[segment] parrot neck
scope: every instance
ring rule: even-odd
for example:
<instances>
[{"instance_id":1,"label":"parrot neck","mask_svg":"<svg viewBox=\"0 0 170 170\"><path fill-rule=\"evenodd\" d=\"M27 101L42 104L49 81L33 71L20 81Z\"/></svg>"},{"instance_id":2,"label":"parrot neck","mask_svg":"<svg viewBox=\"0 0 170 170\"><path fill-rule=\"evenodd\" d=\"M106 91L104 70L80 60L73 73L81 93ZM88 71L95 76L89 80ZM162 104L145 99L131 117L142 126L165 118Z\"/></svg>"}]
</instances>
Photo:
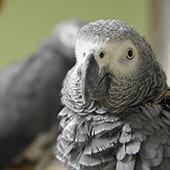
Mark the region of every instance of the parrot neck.
<instances>
[{"instance_id":1,"label":"parrot neck","mask_svg":"<svg viewBox=\"0 0 170 170\"><path fill-rule=\"evenodd\" d=\"M150 71L144 71L137 75L140 75L138 76L128 77L124 77L116 78L115 83L114 80L113 80L110 86L108 98L107 98L103 101L102 102L103 106L108 110L114 113L119 112L124 112L124 111L129 109L130 108L136 107L141 104L143 104L149 102L153 103L157 103L168 94L170 95L170 92L167 92L167 89L166 78L164 73L159 66L157 69L153 68L158 72Z\"/></svg>"},{"instance_id":2,"label":"parrot neck","mask_svg":"<svg viewBox=\"0 0 170 170\"><path fill-rule=\"evenodd\" d=\"M145 71L140 74L140 76L122 77L124 76L117 77L112 81L108 92L109 92L108 97L102 100L94 101L95 100L90 100L85 103L82 98L81 79L81 75L78 74L77 70L77 65L76 65L68 72L63 84L62 95L62 103L69 108L75 112L80 113L83 115L87 113L91 113L95 111L98 113L107 111L117 115L136 107L140 104L147 103L147 102L158 103L164 94L167 89L167 86L165 80L165 76L160 67L157 68L158 72L157 74L151 72Z\"/></svg>"}]
</instances>

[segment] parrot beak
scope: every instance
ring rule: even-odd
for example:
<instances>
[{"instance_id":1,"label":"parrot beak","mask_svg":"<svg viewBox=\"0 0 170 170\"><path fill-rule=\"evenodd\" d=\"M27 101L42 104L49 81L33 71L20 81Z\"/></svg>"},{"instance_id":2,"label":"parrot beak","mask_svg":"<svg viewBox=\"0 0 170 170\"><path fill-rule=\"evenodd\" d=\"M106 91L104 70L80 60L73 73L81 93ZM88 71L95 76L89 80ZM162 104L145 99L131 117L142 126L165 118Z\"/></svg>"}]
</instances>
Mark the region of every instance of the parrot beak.
<instances>
[{"instance_id":1,"label":"parrot beak","mask_svg":"<svg viewBox=\"0 0 170 170\"><path fill-rule=\"evenodd\" d=\"M86 102L90 99L97 100L105 99L103 98L107 97L108 91L110 84L111 80L107 71L106 67L103 67L99 73L99 67L97 62L93 54L89 54L85 60L82 66L81 79L82 77L82 96L84 100L84 102Z\"/></svg>"}]
</instances>

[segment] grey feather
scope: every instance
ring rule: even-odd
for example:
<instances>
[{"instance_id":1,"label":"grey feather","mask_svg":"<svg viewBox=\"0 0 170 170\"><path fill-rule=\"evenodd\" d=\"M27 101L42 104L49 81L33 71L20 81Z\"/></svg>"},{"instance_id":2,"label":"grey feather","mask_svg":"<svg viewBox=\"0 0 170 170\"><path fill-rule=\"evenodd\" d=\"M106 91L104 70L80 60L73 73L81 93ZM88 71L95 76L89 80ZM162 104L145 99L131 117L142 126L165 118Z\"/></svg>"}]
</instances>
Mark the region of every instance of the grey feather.
<instances>
[{"instance_id":1,"label":"grey feather","mask_svg":"<svg viewBox=\"0 0 170 170\"><path fill-rule=\"evenodd\" d=\"M134 155L139 152L139 151L141 147L141 142L134 141L129 143L128 143L126 147L126 153L129 155Z\"/></svg>"},{"instance_id":2,"label":"grey feather","mask_svg":"<svg viewBox=\"0 0 170 170\"><path fill-rule=\"evenodd\" d=\"M170 158L170 146L166 145L164 145L164 157L166 157Z\"/></svg>"},{"instance_id":3,"label":"grey feather","mask_svg":"<svg viewBox=\"0 0 170 170\"><path fill-rule=\"evenodd\" d=\"M85 148L84 150L84 154L89 155L90 155L94 154L99 153L113 147L114 146L115 138L113 137L111 138L103 138L105 139L101 138L96 138L89 143L88 144Z\"/></svg>"},{"instance_id":4,"label":"grey feather","mask_svg":"<svg viewBox=\"0 0 170 170\"><path fill-rule=\"evenodd\" d=\"M128 162L126 162L118 161L116 166L116 170L134 170L135 166L135 160L134 159Z\"/></svg>"},{"instance_id":5,"label":"grey feather","mask_svg":"<svg viewBox=\"0 0 170 170\"><path fill-rule=\"evenodd\" d=\"M126 155L125 144L121 147L120 147L118 151L117 150L116 158L121 161L122 160L124 159Z\"/></svg>"},{"instance_id":6,"label":"grey feather","mask_svg":"<svg viewBox=\"0 0 170 170\"><path fill-rule=\"evenodd\" d=\"M62 85L62 82L66 72L74 63L74 43L73 38L75 38L75 31L79 29L85 22L74 19L63 22L56 26L47 38L43 41L35 52L31 56L24 59L1 70L0 73L0 107L0 169L7 165L21 154L23 157L23 153L27 148L37 137L43 133L47 133L47 143L39 148L44 152L38 156L42 157L45 151L44 150L50 147L55 142L56 134L56 130L53 134L51 138L48 133L56 124L56 113L61 109L60 98L60 89ZM66 38L72 36L71 41L67 42ZM67 28L74 27L74 32L73 32ZM25 156L23 159L27 159ZM63 36L65 36L63 40Z\"/></svg>"}]
</instances>

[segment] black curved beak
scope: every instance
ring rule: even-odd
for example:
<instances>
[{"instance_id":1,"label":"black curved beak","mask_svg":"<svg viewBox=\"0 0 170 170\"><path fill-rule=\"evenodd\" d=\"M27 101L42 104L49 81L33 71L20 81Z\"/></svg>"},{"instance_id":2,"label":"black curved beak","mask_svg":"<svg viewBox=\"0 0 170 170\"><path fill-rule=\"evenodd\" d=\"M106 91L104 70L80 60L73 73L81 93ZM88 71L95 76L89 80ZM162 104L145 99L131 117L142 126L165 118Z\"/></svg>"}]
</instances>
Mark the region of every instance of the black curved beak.
<instances>
[{"instance_id":1,"label":"black curved beak","mask_svg":"<svg viewBox=\"0 0 170 170\"><path fill-rule=\"evenodd\" d=\"M84 102L86 102L90 99L95 100L100 100L106 97L107 97L108 91L110 84L111 80L107 71L107 69L108 68L104 67L100 70L97 62L93 54L89 54L85 60L85 61L82 66L81 76L82 82L82 96L84 100Z\"/></svg>"}]
</instances>

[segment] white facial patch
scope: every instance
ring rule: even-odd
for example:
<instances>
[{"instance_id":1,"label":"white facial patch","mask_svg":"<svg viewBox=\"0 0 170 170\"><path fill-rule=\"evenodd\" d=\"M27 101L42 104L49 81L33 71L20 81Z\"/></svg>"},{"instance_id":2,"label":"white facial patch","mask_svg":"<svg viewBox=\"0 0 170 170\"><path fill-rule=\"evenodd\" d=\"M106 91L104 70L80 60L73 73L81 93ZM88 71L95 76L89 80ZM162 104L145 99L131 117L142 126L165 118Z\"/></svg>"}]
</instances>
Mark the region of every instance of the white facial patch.
<instances>
[{"instance_id":1,"label":"white facial patch","mask_svg":"<svg viewBox=\"0 0 170 170\"><path fill-rule=\"evenodd\" d=\"M100 69L102 67L109 64L109 58L105 56L108 53L105 53L105 47L106 43L100 42L94 43L90 41L86 41L80 40L81 41L77 41L76 46L76 54L77 62L83 62L89 54L93 54L99 66ZM104 55L102 58L100 55L102 52Z\"/></svg>"},{"instance_id":2,"label":"white facial patch","mask_svg":"<svg viewBox=\"0 0 170 170\"><path fill-rule=\"evenodd\" d=\"M132 40L128 40L126 41L122 41L112 44L108 44L108 46L107 47L110 58L110 60L109 67L113 69L112 70L120 72L124 74L129 74L134 72L137 68L139 60L139 55L136 48L132 42L130 41ZM133 56L130 59L129 52L131 50Z\"/></svg>"},{"instance_id":3,"label":"white facial patch","mask_svg":"<svg viewBox=\"0 0 170 170\"><path fill-rule=\"evenodd\" d=\"M78 40L76 44L76 52L77 62L80 63L84 62L85 59L88 54L93 53L98 64L100 69L104 66L106 66L109 68L110 72L119 72L125 74L129 74L133 72L137 67L138 57L139 59L137 50L133 44L130 40L125 41L113 42L108 42L102 43L104 42L98 42L94 43L90 41L80 40ZM134 56L134 58L130 59L128 59L128 50L132 50L132 52ZM100 54L103 53L102 55Z\"/></svg>"}]
</instances>

